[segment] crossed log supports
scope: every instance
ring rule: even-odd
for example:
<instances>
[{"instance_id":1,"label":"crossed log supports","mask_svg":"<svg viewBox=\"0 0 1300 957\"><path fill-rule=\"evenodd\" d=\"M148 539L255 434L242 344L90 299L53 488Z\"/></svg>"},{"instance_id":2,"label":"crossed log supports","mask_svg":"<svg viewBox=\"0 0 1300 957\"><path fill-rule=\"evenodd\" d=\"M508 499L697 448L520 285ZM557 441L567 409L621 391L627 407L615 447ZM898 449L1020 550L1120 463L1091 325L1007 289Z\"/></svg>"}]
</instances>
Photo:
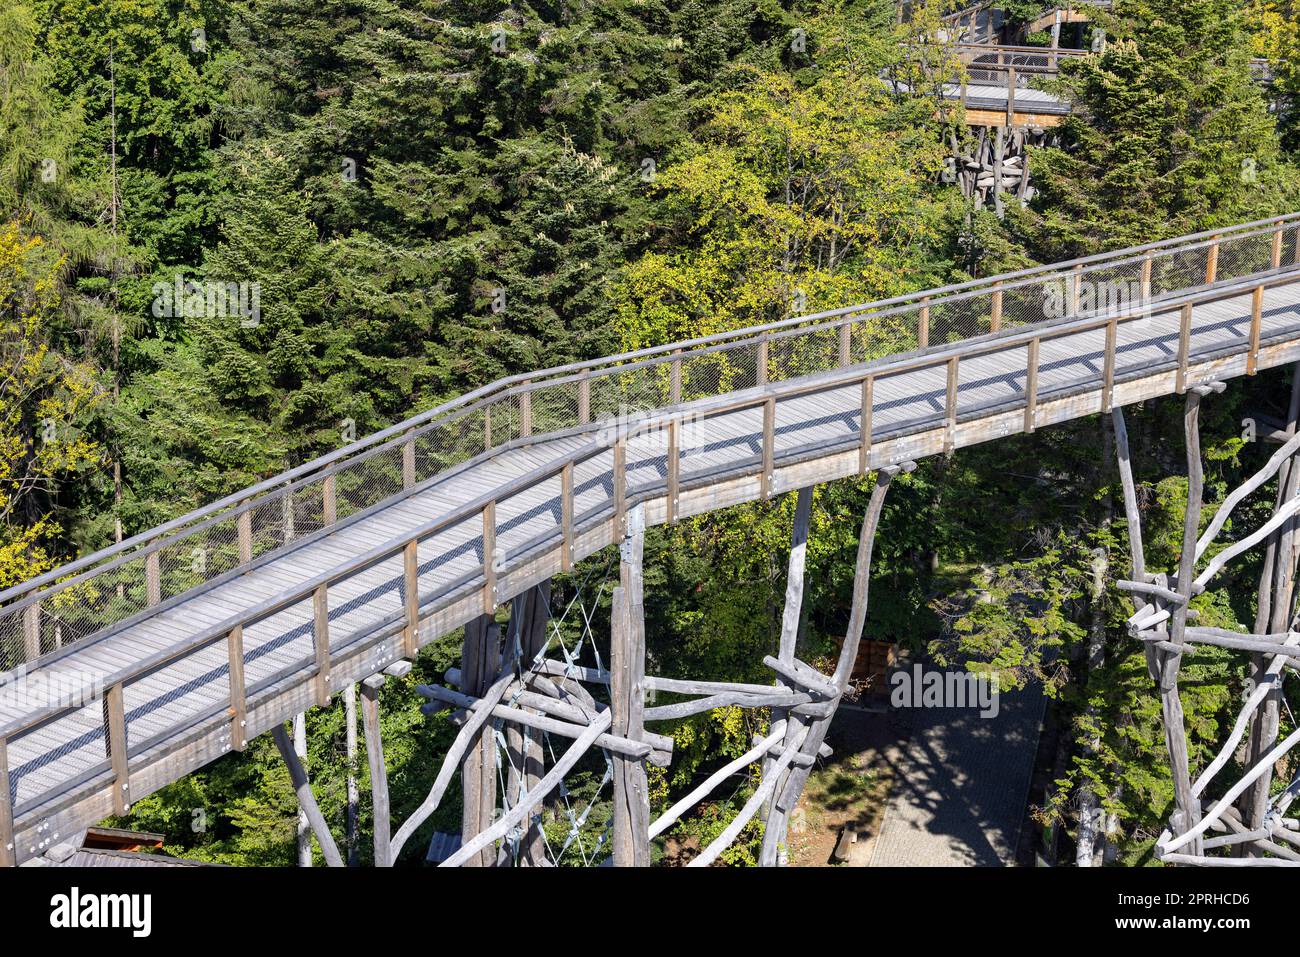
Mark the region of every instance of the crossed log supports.
<instances>
[{"instance_id":1,"label":"crossed log supports","mask_svg":"<svg viewBox=\"0 0 1300 957\"><path fill-rule=\"evenodd\" d=\"M1300 367L1294 376L1289 421L1282 446L1254 476L1229 494L1199 538L1203 488L1199 426L1201 400L1224 389L1222 382L1195 386L1187 389L1184 424L1188 469L1188 499L1180 561L1173 575L1151 574L1145 568L1139 511L1122 408L1112 412L1130 539L1132 578L1117 585L1132 596L1136 610L1127 623L1131 634L1144 642L1149 670L1158 687L1174 787L1174 810L1156 845L1156 855L1166 862L1218 866L1293 866L1300 863L1300 854L1289 845L1300 846L1300 820L1284 816L1300 787L1300 781L1270 800L1271 780L1276 762L1300 741L1300 730L1277 743L1282 672L1300 664L1300 639L1295 614L1293 582L1297 563L1300 475ZM1221 750L1193 782L1177 681L1183 654L1197 643L1251 651L1255 685ZM1267 541L1254 634L1195 626L1190 603L1231 560ZM1198 575L1196 570L1237 505L1276 475L1280 478L1272 517L1260 528L1215 553ZM1249 728L1250 736L1244 752L1244 774L1215 802L1202 797L1207 787L1233 756ZM1241 856L1222 856L1206 853L1222 847Z\"/></svg>"},{"instance_id":2,"label":"crossed log supports","mask_svg":"<svg viewBox=\"0 0 1300 957\"><path fill-rule=\"evenodd\" d=\"M674 679L646 675L642 565L644 514L641 505L628 509L620 552L620 584L613 589L610 667L579 667L566 649L564 661L550 657L550 588L547 582L514 598L504 634L492 615L484 615L466 625L460 667L447 670L445 685L419 685L426 714L451 708L460 728L425 799L393 835L377 703L383 673L362 681L361 706L374 803L375 865L390 867L405 844L438 807L458 769L462 780L462 844L441 866L552 866L542 825L541 806L589 750L606 752L613 791L610 862L617 866L649 866L652 842L728 778L759 761L763 769L760 784L732 821L688 866L711 865L760 813L766 821L760 863L766 867L783 863L788 820L817 757L829 755L824 739L840 699L846 691L864 628L873 545L888 490L896 474L916 468L909 462L879 470L861 529L850 618L835 672L828 677L794 656L804 592L805 558L813 488L798 492L786 598L778 654L763 659L776 678L772 685ZM746 753L714 773L651 822L646 765L667 766L671 761L673 738L646 730L647 723L676 719L726 706L773 709L770 731ZM292 778L302 808L330 866L342 866L343 859L312 794L305 769L282 726L272 731ZM647 706L647 694L660 691L687 698L670 704ZM543 738L567 738L571 742L559 757L543 745ZM399 662L386 673L405 674L411 663ZM497 760L501 743L507 760ZM600 701L587 686L599 688Z\"/></svg>"}]
</instances>

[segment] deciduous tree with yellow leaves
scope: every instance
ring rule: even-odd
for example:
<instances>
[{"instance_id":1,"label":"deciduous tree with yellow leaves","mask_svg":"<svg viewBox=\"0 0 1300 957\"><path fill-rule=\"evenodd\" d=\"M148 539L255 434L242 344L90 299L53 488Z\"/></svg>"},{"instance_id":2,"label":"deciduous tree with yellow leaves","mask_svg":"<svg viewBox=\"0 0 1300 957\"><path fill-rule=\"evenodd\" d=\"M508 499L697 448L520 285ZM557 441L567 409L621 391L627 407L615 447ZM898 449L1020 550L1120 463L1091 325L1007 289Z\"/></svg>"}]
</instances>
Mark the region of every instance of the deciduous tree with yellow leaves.
<instances>
[{"instance_id":1,"label":"deciduous tree with yellow leaves","mask_svg":"<svg viewBox=\"0 0 1300 957\"><path fill-rule=\"evenodd\" d=\"M58 478L92 466L100 460L99 449L78 430L78 422L99 399L95 371L87 362L70 361L51 349L45 334L48 322L58 309L57 262L51 265L41 256L43 241L12 221L0 227L0 587L7 587L45 571L54 564L48 545L59 529L51 513Z\"/></svg>"}]
</instances>

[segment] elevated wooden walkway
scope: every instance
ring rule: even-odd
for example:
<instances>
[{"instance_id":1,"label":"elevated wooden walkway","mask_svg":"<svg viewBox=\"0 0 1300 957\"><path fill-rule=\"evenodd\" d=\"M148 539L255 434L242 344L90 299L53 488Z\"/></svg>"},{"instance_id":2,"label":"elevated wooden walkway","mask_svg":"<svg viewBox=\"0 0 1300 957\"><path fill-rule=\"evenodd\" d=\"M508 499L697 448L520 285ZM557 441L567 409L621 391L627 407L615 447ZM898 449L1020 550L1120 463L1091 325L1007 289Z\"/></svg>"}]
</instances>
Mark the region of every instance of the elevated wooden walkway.
<instances>
[{"instance_id":1,"label":"elevated wooden walkway","mask_svg":"<svg viewBox=\"0 0 1300 957\"><path fill-rule=\"evenodd\" d=\"M1300 213L1288 217L984 280L504 380L116 546L0 594L0 852L6 863L20 862L264 732L622 538L629 507L642 503L647 523L661 523L1070 420L1300 359Z\"/></svg>"}]
</instances>

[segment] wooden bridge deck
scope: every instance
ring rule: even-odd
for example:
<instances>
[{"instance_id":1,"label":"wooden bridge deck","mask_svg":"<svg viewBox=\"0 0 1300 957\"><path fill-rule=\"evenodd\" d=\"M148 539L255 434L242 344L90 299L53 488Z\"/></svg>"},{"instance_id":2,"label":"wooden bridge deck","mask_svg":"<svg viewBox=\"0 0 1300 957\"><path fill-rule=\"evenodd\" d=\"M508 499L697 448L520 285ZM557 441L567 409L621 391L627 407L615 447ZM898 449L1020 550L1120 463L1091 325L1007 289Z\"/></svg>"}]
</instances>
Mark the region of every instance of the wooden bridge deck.
<instances>
[{"instance_id":1,"label":"wooden bridge deck","mask_svg":"<svg viewBox=\"0 0 1300 957\"><path fill-rule=\"evenodd\" d=\"M0 701L0 771L7 772L16 860L21 861L136 798L187 774L346 686L410 654L412 606L418 603L418 643L422 646L617 539L624 509L641 500L650 524L727 506L1091 414L1110 406L1177 392L1191 383L1225 378L1300 359L1300 264L1265 269L1249 277L1165 293L1141 316L1116 312L1029 325L640 413L614 435L598 425L517 440L408 488L373 509L301 538L231 574L31 663L24 677L39 686L82 685L92 678L117 692L83 707L34 708L11 695ZM418 602L408 601L411 580L418 581Z\"/></svg>"}]
</instances>

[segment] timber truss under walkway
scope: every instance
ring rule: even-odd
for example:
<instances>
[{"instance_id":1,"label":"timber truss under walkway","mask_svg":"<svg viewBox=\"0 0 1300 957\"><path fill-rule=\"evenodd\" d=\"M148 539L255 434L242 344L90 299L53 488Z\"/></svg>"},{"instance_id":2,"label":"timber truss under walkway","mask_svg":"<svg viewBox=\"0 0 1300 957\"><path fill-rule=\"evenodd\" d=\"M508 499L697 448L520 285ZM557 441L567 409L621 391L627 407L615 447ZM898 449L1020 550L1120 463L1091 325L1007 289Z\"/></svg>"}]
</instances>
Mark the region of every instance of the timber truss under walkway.
<instances>
[{"instance_id":1,"label":"timber truss under walkway","mask_svg":"<svg viewBox=\"0 0 1300 957\"><path fill-rule=\"evenodd\" d=\"M1231 378L1300 360L1300 214L503 380L115 546L0 594L0 858L16 864L271 730L291 768L301 803L331 864L340 858L283 727L285 721L361 682L376 812L376 861L385 865L438 804L459 768L466 809L461 844L444 863L553 863L537 833L541 800L564 795L563 778L588 751L606 754L614 808L608 851L617 865L646 863L651 840L730 774L761 761L763 782L727 830L691 863L708 864L759 813L767 818L762 863L779 862L786 823L846 686L865 618L872 542L890 480L921 458L1176 393L1195 399ZM788 492L799 493L783 631L770 686L646 676L640 559L643 528ZM391 835L375 689L436 638L465 628L465 657L443 686L422 688L432 708L457 708L461 729L426 802ZM835 674L822 675L794 655L813 484L870 474L876 482L861 534L850 626ZM1163 684L1180 807L1164 845L1199 860L1213 844L1194 828L1224 821L1224 813L1202 815L1189 783L1174 685L1183 641L1217 638L1185 626L1190 573L1176 584L1142 572L1140 550L1132 586L1143 601L1134 625ZM645 726L725 704L774 709L770 733L654 822L649 820L645 765L670 762L672 741ZM581 662L548 631L549 580L615 543L620 546L610 659ZM1286 622L1250 646L1275 667L1268 646L1296 637ZM510 781L496 786L497 745L509 754ZM503 635L494 614L507 603L511 614ZM646 701L649 690L673 697L669 705ZM1270 824L1245 822L1243 832L1258 836ZM1283 498L1280 523L1295 513Z\"/></svg>"}]
</instances>

